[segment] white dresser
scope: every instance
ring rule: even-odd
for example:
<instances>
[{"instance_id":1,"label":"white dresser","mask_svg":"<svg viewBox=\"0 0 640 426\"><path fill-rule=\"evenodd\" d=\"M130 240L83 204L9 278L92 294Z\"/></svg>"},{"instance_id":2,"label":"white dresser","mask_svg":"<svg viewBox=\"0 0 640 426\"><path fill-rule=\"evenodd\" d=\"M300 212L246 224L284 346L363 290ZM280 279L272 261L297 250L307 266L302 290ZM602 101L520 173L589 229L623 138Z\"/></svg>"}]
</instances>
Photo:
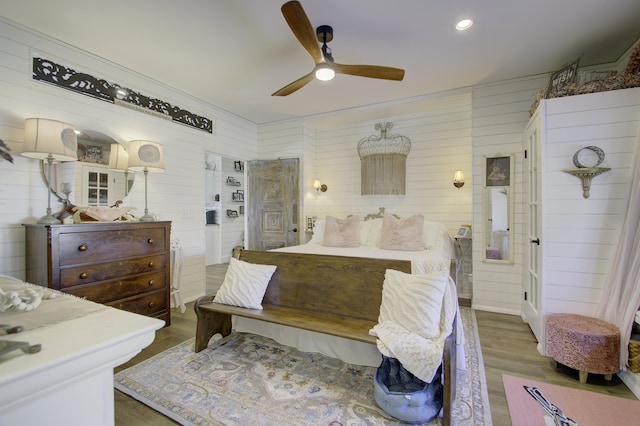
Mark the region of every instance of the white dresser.
<instances>
[{"instance_id":1,"label":"white dresser","mask_svg":"<svg viewBox=\"0 0 640 426\"><path fill-rule=\"evenodd\" d=\"M60 293L55 299L44 300L38 308L30 312L10 312L0 313L0 323L26 327L24 332L8 335L0 334L0 340L26 342L43 345L39 353L27 354L17 350L0 356L0 425L105 425L114 425L114 405L113 368L129 360L154 340L155 332L164 325L164 321L105 306ZM8 277L0 276L0 287L5 291L26 285Z\"/></svg>"}]
</instances>

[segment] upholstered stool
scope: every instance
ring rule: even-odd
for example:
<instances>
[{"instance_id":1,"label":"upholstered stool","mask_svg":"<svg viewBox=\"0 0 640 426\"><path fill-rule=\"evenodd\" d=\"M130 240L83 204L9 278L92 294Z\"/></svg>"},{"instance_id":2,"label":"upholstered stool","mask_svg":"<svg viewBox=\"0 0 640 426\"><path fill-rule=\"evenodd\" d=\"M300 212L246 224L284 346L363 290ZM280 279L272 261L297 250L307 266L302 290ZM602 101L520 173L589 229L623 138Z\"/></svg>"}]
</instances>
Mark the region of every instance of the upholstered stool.
<instances>
[{"instance_id":1,"label":"upholstered stool","mask_svg":"<svg viewBox=\"0 0 640 426\"><path fill-rule=\"evenodd\" d=\"M606 380L611 380L612 374L619 370L620 333L617 327L605 321L596 318L575 314L558 313L546 315L546 354L562 364L579 371L579 381L586 384L588 373L600 374L605 375Z\"/></svg>"}]
</instances>

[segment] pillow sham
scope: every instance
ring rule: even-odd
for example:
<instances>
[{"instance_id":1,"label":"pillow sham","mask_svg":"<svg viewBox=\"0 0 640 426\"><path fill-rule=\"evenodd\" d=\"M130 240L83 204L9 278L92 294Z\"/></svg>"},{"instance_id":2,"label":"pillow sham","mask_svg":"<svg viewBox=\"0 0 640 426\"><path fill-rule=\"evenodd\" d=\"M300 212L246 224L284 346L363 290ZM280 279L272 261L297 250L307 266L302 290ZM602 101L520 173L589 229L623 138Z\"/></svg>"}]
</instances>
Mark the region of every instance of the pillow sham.
<instances>
[{"instance_id":1,"label":"pillow sham","mask_svg":"<svg viewBox=\"0 0 640 426\"><path fill-rule=\"evenodd\" d=\"M225 304L253 309L264 309L261 304L269 282L277 267L273 265L254 264L239 260L235 258L231 258L224 280L213 301L215 303Z\"/></svg>"},{"instance_id":2,"label":"pillow sham","mask_svg":"<svg viewBox=\"0 0 640 426\"><path fill-rule=\"evenodd\" d=\"M439 249L443 247L443 236L447 232L442 223L425 220L424 223L424 229L423 229L425 249L432 250Z\"/></svg>"},{"instance_id":3,"label":"pillow sham","mask_svg":"<svg viewBox=\"0 0 640 426\"><path fill-rule=\"evenodd\" d=\"M386 269L385 278L383 283L382 300L379 317L378 324L390 321L402 327L411 332L426 338L434 338L440 335L441 314L446 285L448 284L448 277L446 273L438 272L422 275L410 274L390 269Z\"/></svg>"},{"instance_id":4,"label":"pillow sham","mask_svg":"<svg viewBox=\"0 0 640 426\"><path fill-rule=\"evenodd\" d=\"M415 215L405 219L398 219L389 214L384 214L383 219L380 247L381 249L405 251L420 251L425 249L423 232L424 224L424 217L421 215Z\"/></svg>"},{"instance_id":5,"label":"pillow sham","mask_svg":"<svg viewBox=\"0 0 640 426\"><path fill-rule=\"evenodd\" d=\"M312 238L310 239L308 243L322 244L325 230L325 220L323 219L321 220L317 220L314 225Z\"/></svg>"},{"instance_id":6,"label":"pillow sham","mask_svg":"<svg viewBox=\"0 0 640 426\"><path fill-rule=\"evenodd\" d=\"M359 247L360 243L360 217L355 215L342 220L331 216L326 216L325 230L322 245L332 247Z\"/></svg>"}]
</instances>

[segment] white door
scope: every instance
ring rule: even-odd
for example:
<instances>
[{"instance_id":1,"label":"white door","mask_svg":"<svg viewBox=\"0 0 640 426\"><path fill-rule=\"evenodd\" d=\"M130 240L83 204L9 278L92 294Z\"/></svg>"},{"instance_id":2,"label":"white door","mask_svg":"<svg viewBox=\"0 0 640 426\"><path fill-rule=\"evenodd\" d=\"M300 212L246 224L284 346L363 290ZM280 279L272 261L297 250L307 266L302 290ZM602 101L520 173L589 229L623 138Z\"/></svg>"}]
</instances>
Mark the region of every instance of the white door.
<instances>
[{"instance_id":1,"label":"white door","mask_svg":"<svg viewBox=\"0 0 640 426\"><path fill-rule=\"evenodd\" d=\"M542 182L541 165L542 144L541 138L543 130L543 114L539 114L538 119L534 118L527 127L524 132L526 155L525 162L526 216L525 230L526 234L525 247L524 289L522 309L524 319L529 325L538 341L538 351L544 354L544 319L541 244L542 215L541 196L541 186ZM544 108L543 104L538 112Z\"/></svg>"}]
</instances>

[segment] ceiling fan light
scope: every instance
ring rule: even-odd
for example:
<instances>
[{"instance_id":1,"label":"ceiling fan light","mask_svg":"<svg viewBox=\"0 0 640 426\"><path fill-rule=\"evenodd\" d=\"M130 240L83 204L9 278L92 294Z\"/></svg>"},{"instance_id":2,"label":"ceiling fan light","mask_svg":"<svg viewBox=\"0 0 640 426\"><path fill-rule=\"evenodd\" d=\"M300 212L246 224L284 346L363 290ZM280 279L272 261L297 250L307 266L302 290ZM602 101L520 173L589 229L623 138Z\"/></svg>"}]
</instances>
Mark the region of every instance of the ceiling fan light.
<instances>
[{"instance_id":1,"label":"ceiling fan light","mask_svg":"<svg viewBox=\"0 0 640 426\"><path fill-rule=\"evenodd\" d=\"M318 80L323 81L328 81L332 80L335 76L335 71L329 66L325 64L323 65L319 65L316 70L315 72L315 76Z\"/></svg>"},{"instance_id":2,"label":"ceiling fan light","mask_svg":"<svg viewBox=\"0 0 640 426\"><path fill-rule=\"evenodd\" d=\"M456 29L460 31L463 31L469 28L473 25L473 21L470 19L461 19L456 25Z\"/></svg>"}]
</instances>

